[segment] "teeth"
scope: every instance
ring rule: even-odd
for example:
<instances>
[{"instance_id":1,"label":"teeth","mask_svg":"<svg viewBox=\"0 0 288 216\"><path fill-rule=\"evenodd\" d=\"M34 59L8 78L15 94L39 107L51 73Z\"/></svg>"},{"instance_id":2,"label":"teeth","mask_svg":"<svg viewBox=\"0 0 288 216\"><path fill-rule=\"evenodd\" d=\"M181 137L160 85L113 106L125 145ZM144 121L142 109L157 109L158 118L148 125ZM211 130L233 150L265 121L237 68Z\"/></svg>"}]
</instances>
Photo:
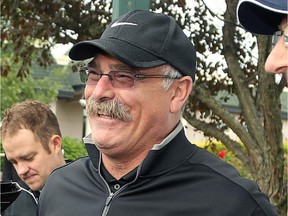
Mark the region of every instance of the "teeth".
<instances>
[{"instance_id":1,"label":"teeth","mask_svg":"<svg viewBox=\"0 0 288 216\"><path fill-rule=\"evenodd\" d=\"M98 110L97 114L99 115L103 115L108 116L108 113L100 110Z\"/></svg>"}]
</instances>

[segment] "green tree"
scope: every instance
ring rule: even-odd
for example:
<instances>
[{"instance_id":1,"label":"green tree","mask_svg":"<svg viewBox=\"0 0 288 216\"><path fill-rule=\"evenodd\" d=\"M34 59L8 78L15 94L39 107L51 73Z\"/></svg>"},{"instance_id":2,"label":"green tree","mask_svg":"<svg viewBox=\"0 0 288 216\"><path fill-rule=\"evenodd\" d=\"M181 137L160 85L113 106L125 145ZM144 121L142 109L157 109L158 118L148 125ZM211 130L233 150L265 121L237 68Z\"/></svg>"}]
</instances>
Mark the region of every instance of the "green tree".
<instances>
[{"instance_id":1,"label":"green tree","mask_svg":"<svg viewBox=\"0 0 288 216\"><path fill-rule=\"evenodd\" d=\"M57 85L47 78L39 80L35 80L32 76L28 76L24 78L17 77L16 73L11 72L5 77L1 77L1 84L0 88L1 94L1 117L5 110L11 107L14 103L23 101L28 99L32 99L41 101L45 103L49 103L56 100L58 92Z\"/></svg>"},{"instance_id":2,"label":"green tree","mask_svg":"<svg viewBox=\"0 0 288 216\"><path fill-rule=\"evenodd\" d=\"M33 66L33 61L31 66L26 67L27 71L22 71L20 77L18 69L22 67L21 63L13 63L11 60L14 56L10 50L12 47L10 42L10 47L7 42L5 49L11 52L2 52L1 59L2 64L6 65L7 68L9 68L9 73L5 73L1 70L1 83L0 87L1 97L1 117L5 110L11 107L14 103L23 101L28 99L32 99L41 101L45 103L49 103L56 100L58 92L60 85L54 82L47 77L36 79L32 76L28 76L28 69L31 73L35 73L39 66L35 68ZM37 52L31 55L37 56ZM55 72L55 76L57 76L56 71Z\"/></svg>"},{"instance_id":3,"label":"green tree","mask_svg":"<svg viewBox=\"0 0 288 216\"><path fill-rule=\"evenodd\" d=\"M50 48L57 43L67 44L68 42L75 43L82 40L99 37L107 24L111 21L111 0L99 0L85 1L79 0L45 1L33 0L29 1L13 0L2 0L1 5L1 49L3 54L11 51L10 47L12 44L11 62L19 64L18 75L22 76L29 73L29 67L34 59L32 54L41 50L40 54L36 59L39 65L45 67L53 63L53 59L50 54ZM1 76L5 75L10 71L9 64L1 63Z\"/></svg>"},{"instance_id":4,"label":"green tree","mask_svg":"<svg viewBox=\"0 0 288 216\"><path fill-rule=\"evenodd\" d=\"M174 17L194 43L197 51L197 80L193 87L193 91L183 115L188 122L197 129L203 131L205 135L216 138L224 144L240 159L252 176L258 183L261 189L268 194L272 203L276 205L281 215L286 215L287 194L285 189L286 179L284 172L284 165L282 128L280 108L280 94L283 89L283 85L275 85L274 76L266 73L264 69L264 62L271 46L271 41L269 37L259 36L252 36L244 31L237 23L235 12L238 0L225 0L226 4L222 13L216 14L208 8L203 0L196 0L192 9L188 3L191 1L153 0L151 6L151 10L163 12ZM35 46L30 41L39 41L38 45L43 49L41 57L37 61L44 66L49 63L49 49L55 42L65 44L69 42L75 43L87 39L98 38L111 20L111 0L72 1L68 0L38 2L38 0L22 1L15 0L11 1L6 0L1 4L2 10L1 19L2 29L1 36L2 40L14 41L14 52L13 61L20 61L24 69L31 60L27 53L33 52ZM237 96L241 110L241 116L237 118L226 110L219 100L215 99L218 94L224 91L228 93L221 99L225 101L229 100L233 94ZM240 139L241 143L233 140L226 134L226 130L232 130ZM216 62L209 59L213 56L222 57ZM1 66L4 72L8 69L5 64ZM5 47L5 43L1 42L1 48ZM245 146L243 150L241 142Z\"/></svg>"}]
</instances>

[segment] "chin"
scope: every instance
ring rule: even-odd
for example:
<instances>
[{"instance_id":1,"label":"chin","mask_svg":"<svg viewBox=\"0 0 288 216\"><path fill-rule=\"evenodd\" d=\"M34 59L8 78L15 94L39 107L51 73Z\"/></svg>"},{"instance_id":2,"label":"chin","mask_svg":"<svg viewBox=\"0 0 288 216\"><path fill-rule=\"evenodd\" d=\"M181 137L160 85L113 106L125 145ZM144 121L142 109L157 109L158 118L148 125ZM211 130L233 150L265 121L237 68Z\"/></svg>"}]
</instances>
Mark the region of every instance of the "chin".
<instances>
[{"instance_id":1,"label":"chin","mask_svg":"<svg viewBox=\"0 0 288 216\"><path fill-rule=\"evenodd\" d=\"M106 137L102 139L98 137L99 138L93 139L92 139L95 144L96 144L97 148L102 149L110 148L108 146L112 145L109 143L111 143L111 139L110 139Z\"/></svg>"},{"instance_id":2,"label":"chin","mask_svg":"<svg viewBox=\"0 0 288 216\"><path fill-rule=\"evenodd\" d=\"M41 184L36 184L38 183L34 184L30 184L30 186L28 183L29 188L34 191L40 191L43 187L43 185Z\"/></svg>"},{"instance_id":3,"label":"chin","mask_svg":"<svg viewBox=\"0 0 288 216\"><path fill-rule=\"evenodd\" d=\"M36 186L30 186L28 185L31 190L35 191L39 191L43 188L42 187Z\"/></svg>"}]
</instances>

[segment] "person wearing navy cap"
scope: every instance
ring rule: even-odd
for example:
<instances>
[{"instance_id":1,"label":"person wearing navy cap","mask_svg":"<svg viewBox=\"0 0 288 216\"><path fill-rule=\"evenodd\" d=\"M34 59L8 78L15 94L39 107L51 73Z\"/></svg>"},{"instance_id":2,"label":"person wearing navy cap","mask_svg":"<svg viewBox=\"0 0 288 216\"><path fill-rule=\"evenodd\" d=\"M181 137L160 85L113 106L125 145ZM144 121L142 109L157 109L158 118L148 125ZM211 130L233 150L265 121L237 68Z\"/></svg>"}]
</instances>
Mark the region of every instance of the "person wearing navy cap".
<instances>
[{"instance_id":1,"label":"person wearing navy cap","mask_svg":"<svg viewBox=\"0 0 288 216\"><path fill-rule=\"evenodd\" d=\"M39 211L40 216L100 215L105 216L176 216L194 215L199 216L272 216L277 215L274 208L269 202L267 196L260 192L256 183L240 177L236 169L207 151L190 143L186 137L181 121L181 115L192 88L192 84L195 78L196 53L193 45L172 17L159 13L137 10L119 17L110 24L99 39L84 41L73 46L69 53L71 60L82 60L91 59L87 66L81 69L80 76L86 84L85 91L86 106L92 133L84 138L89 156L78 160L53 172L46 183L40 196Z\"/></svg>"},{"instance_id":2,"label":"person wearing navy cap","mask_svg":"<svg viewBox=\"0 0 288 216\"><path fill-rule=\"evenodd\" d=\"M281 74L286 78L286 86L288 83L288 18L287 20L288 12L288 0L240 0L237 7L237 13L238 19L241 25L248 31L256 34L269 35L273 35L273 47L271 52L266 60L265 66L265 70L270 73Z\"/></svg>"}]
</instances>

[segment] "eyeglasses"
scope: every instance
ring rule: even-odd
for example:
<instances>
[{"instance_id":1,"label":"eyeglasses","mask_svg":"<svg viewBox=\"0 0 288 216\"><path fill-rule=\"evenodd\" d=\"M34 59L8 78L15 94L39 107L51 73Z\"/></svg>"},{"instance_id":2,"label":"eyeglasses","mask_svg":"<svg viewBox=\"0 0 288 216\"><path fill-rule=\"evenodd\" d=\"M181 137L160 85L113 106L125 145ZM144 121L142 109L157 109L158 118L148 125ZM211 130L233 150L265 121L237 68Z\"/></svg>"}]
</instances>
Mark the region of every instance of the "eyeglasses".
<instances>
[{"instance_id":1,"label":"eyeglasses","mask_svg":"<svg viewBox=\"0 0 288 216\"><path fill-rule=\"evenodd\" d=\"M274 47L278 41L281 36L284 35L284 41L285 47L288 47L288 24L286 24L286 26L283 31L279 31L275 32L272 38L272 47Z\"/></svg>"},{"instance_id":2,"label":"eyeglasses","mask_svg":"<svg viewBox=\"0 0 288 216\"><path fill-rule=\"evenodd\" d=\"M82 67L79 72L80 74L80 78L82 82L88 85L97 85L98 81L100 80L102 76L108 76L110 81L111 81L113 87L118 88L133 88L135 85L135 80L143 79L148 78L159 78L174 79L178 79L181 77L173 77L169 75L153 74L140 74L136 72L138 71L128 70L117 70L111 71L107 74L105 74L99 70L91 67Z\"/></svg>"}]
</instances>

